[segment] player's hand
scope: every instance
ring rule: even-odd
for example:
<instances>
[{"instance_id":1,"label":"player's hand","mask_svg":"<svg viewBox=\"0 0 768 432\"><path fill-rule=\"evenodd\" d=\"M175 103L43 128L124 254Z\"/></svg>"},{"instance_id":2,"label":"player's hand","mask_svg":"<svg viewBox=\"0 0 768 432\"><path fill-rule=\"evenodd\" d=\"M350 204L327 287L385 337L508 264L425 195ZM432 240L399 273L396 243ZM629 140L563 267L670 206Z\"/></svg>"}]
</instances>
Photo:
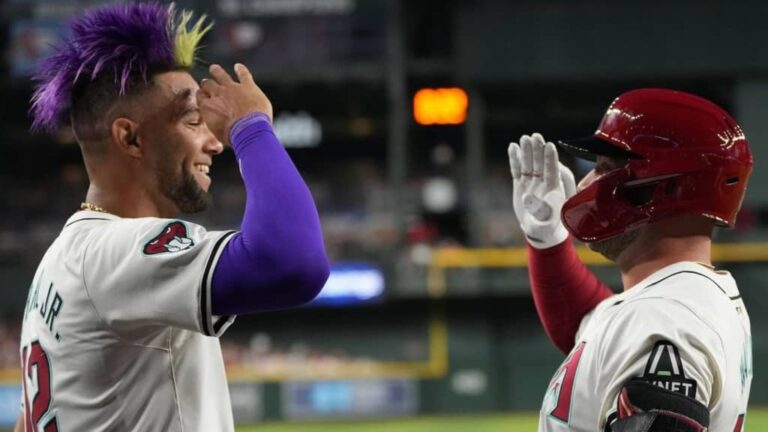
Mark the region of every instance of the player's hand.
<instances>
[{"instance_id":1,"label":"player's hand","mask_svg":"<svg viewBox=\"0 0 768 432\"><path fill-rule=\"evenodd\" d=\"M576 186L573 174L566 166L559 162L557 150L553 143L545 141L541 134L535 133L530 136L524 134L520 139L520 144L513 142L509 144L508 153L513 183L513 202L515 213L531 246L541 249L552 247L561 243L567 239L568 233L561 221L560 211L565 201L575 193Z\"/></svg>"},{"instance_id":2,"label":"player's hand","mask_svg":"<svg viewBox=\"0 0 768 432\"><path fill-rule=\"evenodd\" d=\"M273 112L271 103L261 89L256 85L250 72L244 65L237 63L234 68L237 80L233 79L227 71L217 64L211 65L209 69L210 77L203 80L200 89L197 93L197 101L203 120L219 141L229 146L229 133L232 126L239 119L251 113L256 112L264 113L272 120Z\"/></svg>"}]
</instances>

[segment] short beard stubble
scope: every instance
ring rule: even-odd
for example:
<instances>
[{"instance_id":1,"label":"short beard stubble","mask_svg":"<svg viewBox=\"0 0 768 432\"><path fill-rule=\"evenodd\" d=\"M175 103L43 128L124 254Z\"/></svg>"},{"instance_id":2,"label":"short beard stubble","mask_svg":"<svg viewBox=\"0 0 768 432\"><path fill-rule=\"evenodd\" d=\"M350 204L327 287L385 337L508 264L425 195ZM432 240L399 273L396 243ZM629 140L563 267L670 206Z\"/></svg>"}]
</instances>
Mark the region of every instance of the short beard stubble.
<instances>
[{"instance_id":1,"label":"short beard stubble","mask_svg":"<svg viewBox=\"0 0 768 432\"><path fill-rule=\"evenodd\" d=\"M182 213L193 213L200 212L206 209L209 203L209 196L207 192L202 189L195 179L192 173L182 167L181 173L176 173L171 170L161 169L158 176L160 192L174 203Z\"/></svg>"},{"instance_id":2,"label":"short beard stubble","mask_svg":"<svg viewBox=\"0 0 768 432\"><path fill-rule=\"evenodd\" d=\"M633 230L605 240L588 243L587 246L592 250L599 253L609 260L615 262L619 257L638 237L640 233L639 229Z\"/></svg>"}]
</instances>

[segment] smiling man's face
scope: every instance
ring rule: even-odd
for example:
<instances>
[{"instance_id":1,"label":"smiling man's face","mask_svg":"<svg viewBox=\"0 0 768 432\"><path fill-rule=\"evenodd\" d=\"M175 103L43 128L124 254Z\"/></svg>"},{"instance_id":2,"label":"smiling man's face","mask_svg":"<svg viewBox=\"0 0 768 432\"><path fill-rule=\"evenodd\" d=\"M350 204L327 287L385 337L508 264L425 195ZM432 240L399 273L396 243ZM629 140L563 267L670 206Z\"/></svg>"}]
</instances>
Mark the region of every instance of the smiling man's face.
<instances>
[{"instance_id":1,"label":"smiling man's face","mask_svg":"<svg viewBox=\"0 0 768 432\"><path fill-rule=\"evenodd\" d=\"M196 81L187 72L173 71L155 75L153 93L148 99L148 109L142 122L140 134L147 145L147 160L156 178L157 191L176 205L180 211L190 213L204 210L208 203L208 190L211 184L209 173L213 157L221 153L224 147L214 136L202 120L195 97L199 87Z\"/></svg>"}]
</instances>

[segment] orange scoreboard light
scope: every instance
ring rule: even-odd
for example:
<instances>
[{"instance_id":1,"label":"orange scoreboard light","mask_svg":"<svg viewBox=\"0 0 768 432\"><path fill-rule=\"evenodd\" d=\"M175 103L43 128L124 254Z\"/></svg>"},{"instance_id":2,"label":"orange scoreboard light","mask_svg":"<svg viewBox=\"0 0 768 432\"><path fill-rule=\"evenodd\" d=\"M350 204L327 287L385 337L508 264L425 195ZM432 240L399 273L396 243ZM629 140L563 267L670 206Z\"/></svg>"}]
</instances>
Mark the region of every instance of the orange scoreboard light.
<instances>
[{"instance_id":1,"label":"orange scoreboard light","mask_svg":"<svg viewBox=\"0 0 768 432\"><path fill-rule=\"evenodd\" d=\"M466 120L468 105L468 97L466 91L458 87L450 87L448 88L424 88L417 91L413 98L413 108L414 118L417 123L421 125L455 125L462 124Z\"/></svg>"}]
</instances>

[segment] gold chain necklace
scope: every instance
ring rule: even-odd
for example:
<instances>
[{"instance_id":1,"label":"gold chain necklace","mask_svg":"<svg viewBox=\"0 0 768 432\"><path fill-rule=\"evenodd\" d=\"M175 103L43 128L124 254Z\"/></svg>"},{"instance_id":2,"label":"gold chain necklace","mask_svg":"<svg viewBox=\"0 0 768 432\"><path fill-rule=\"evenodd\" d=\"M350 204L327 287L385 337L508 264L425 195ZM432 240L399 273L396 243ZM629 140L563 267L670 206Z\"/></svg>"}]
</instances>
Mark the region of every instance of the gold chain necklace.
<instances>
[{"instance_id":1,"label":"gold chain necklace","mask_svg":"<svg viewBox=\"0 0 768 432\"><path fill-rule=\"evenodd\" d=\"M80 206L79 210L86 210L105 213L109 213L106 210L101 207L98 206L88 202L82 202Z\"/></svg>"}]
</instances>

